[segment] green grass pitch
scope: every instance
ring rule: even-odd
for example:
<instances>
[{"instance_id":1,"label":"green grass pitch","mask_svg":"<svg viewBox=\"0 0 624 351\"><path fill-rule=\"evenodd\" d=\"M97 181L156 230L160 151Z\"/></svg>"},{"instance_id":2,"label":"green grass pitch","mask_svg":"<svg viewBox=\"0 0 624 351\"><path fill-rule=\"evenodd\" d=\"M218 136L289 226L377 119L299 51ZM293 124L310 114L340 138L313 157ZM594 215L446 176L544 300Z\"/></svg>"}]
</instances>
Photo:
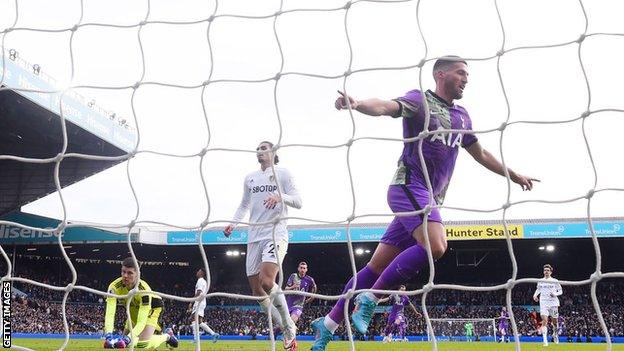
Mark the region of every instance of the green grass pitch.
<instances>
[{"instance_id":1,"label":"green grass pitch","mask_svg":"<svg viewBox=\"0 0 624 351\"><path fill-rule=\"evenodd\" d=\"M214 344L208 341L203 341L200 350L215 351L257 351L272 350L269 341L219 341ZM380 342L356 342L356 350L361 351L427 351L432 350L431 344L424 342L394 342L386 345ZM438 351L511 351L515 349L513 344L498 344L489 342L481 343L442 342L438 344ZM543 347L541 343L524 343L520 345L524 351L592 351L607 350L607 344L568 344L564 343L557 345L551 344L547 347ZM59 349L62 344L62 339L13 339L14 346L22 346L35 350L50 351ZM66 350L72 351L103 350L102 341L98 340L71 340ZM329 344L327 351L345 351L350 350L349 343L336 341ZM186 351L195 350L194 345L189 341L180 341L180 347L175 350ZM311 343L303 341L299 343L299 351L309 350ZM614 343L612 351L624 351L624 345ZM276 343L276 350L283 350L281 343ZM164 351L169 349L163 345L158 349Z\"/></svg>"}]
</instances>

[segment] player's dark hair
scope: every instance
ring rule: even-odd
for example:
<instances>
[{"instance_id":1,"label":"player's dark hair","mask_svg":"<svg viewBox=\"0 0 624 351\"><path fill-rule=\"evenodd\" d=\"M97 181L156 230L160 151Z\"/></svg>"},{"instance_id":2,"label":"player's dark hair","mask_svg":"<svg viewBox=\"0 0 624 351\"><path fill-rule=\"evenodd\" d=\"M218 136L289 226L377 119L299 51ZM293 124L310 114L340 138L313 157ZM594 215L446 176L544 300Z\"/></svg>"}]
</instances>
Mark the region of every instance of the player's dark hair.
<instances>
[{"instance_id":1,"label":"player's dark hair","mask_svg":"<svg viewBox=\"0 0 624 351\"><path fill-rule=\"evenodd\" d=\"M274 162L273 162L276 166L279 162L279 158L277 154L275 152L274 154ZM272 149L274 145L272 142L268 141L263 141L259 143L261 144L265 143L269 145Z\"/></svg>"},{"instance_id":2,"label":"player's dark hair","mask_svg":"<svg viewBox=\"0 0 624 351\"><path fill-rule=\"evenodd\" d=\"M206 278L206 273L203 267L199 267L198 270L199 271L203 272L202 273L202 277L205 278Z\"/></svg>"},{"instance_id":3,"label":"player's dark hair","mask_svg":"<svg viewBox=\"0 0 624 351\"><path fill-rule=\"evenodd\" d=\"M553 271L553 267L549 264L545 264L543 267L544 269L546 268L548 268L552 271L551 272Z\"/></svg>"},{"instance_id":4,"label":"player's dark hair","mask_svg":"<svg viewBox=\"0 0 624 351\"><path fill-rule=\"evenodd\" d=\"M406 286L402 284L402 285L399 286L399 290L401 288L405 288L406 290Z\"/></svg>"},{"instance_id":5,"label":"player's dark hair","mask_svg":"<svg viewBox=\"0 0 624 351\"><path fill-rule=\"evenodd\" d=\"M135 262L132 257L126 257L122 262L122 266L128 268L132 268L136 270L138 269L138 262L135 263Z\"/></svg>"},{"instance_id":6,"label":"player's dark hair","mask_svg":"<svg viewBox=\"0 0 624 351\"><path fill-rule=\"evenodd\" d=\"M455 63L457 62L461 62L465 64L467 64L467 63L464 59L459 56L453 55L449 55L441 57L435 61L433 68L433 72L434 76L437 71L441 70L445 71Z\"/></svg>"},{"instance_id":7,"label":"player's dark hair","mask_svg":"<svg viewBox=\"0 0 624 351\"><path fill-rule=\"evenodd\" d=\"M302 265L306 265L307 267L307 262L303 261L299 262L298 266Z\"/></svg>"}]
</instances>

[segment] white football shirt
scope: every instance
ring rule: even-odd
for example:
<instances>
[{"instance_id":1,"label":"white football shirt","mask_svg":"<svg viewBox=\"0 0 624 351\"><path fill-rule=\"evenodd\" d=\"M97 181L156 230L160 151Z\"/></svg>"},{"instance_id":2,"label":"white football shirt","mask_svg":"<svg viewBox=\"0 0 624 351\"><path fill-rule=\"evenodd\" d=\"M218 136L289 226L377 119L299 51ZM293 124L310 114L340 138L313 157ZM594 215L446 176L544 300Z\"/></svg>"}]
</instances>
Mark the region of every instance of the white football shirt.
<instances>
[{"instance_id":1,"label":"white football shirt","mask_svg":"<svg viewBox=\"0 0 624 351\"><path fill-rule=\"evenodd\" d=\"M539 295L539 300L540 306L545 306L552 307L559 306L559 300L558 296L562 295L562 288L557 279L552 277L546 278L547 282L537 282L537 288L534 294L535 297Z\"/></svg>"},{"instance_id":2,"label":"white football shirt","mask_svg":"<svg viewBox=\"0 0 624 351\"><path fill-rule=\"evenodd\" d=\"M292 177L289 171L283 168L275 167L275 171L277 174L277 180L271 168L264 170L258 170L247 175L244 180L243 197L237 211L234 216L234 221L242 221L248 211L250 212L249 221L251 224L248 233L248 243L255 242L263 240L272 239L273 224L254 225L253 223L266 222L270 222L280 215L288 216L288 207L301 208L301 199L295 185ZM277 182L278 180L280 185L284 202L287 208L283 208L280 202L272 209L267 209L264 203L270 194L278 194ZM275 236L276 240L288 241L287 221L283 219L278 222L275 226Z\"/></svg>"},{"instance_id":3,"label":"white football shirt","mask_svg":"<svg viewBox=\"0 0 624 351\"><path fill-rule=\"evenodd\" d=\"M199 277L197 281L195 287L194 296L199 289L202 292L200 293L205 293L207 288L207 284L206 280L202 277Z\"/></svg>"}]
</instances>

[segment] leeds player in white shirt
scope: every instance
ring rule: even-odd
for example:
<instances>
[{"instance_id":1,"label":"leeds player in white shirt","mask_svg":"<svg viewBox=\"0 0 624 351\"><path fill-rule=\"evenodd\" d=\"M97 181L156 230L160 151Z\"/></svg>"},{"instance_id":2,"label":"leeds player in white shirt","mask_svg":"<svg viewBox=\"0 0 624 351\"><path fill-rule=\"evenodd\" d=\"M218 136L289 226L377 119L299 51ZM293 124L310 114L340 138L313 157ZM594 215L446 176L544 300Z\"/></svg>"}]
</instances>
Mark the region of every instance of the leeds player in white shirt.
<instances>
[{"instance_id":1,"label":"leeds player in white shirt","mask_svg":"<svg viewBox=\"0 0 624 351\"><path fill-rule=\"evenodd\" d=\"M537 282L537 288L533 296L534 301L540 303L540 314L542 319L541 328L544 346L548 346L547 335L548 317L551 316L553 323L553 337L555 344L559 343L557 331L557 325L559 301L558 296L562 295L562 288L557 279L552 277L553 268L549 263L543 266L544 281Z\"/></svg>"},{"instance_id":2,"label":"leeds player in white shirt","mask_svg":"<svg viewBox=\"0 0 624 351\"><path fill-rule=\"evenodd\" d=\"M239 207L234 216L234 221L239 222L243 219L247 211L250 211L248 238L246 261L246 271L252 292L256 296L267 296L267 298L258 302L266 313L270 308L275 323L284 331L284 348L294 351L297 349L296 337L296 328L288 312L287 304L283 294L277 295L273 302L273 308L267 295L281 290L275 281L279 270L276 253L282 263L287 252L288 242L288 233L285 219L274 224L270 223L279 215L287 216L287 207L301 208L301 200L290 173L286 169L274 166L279 162L278 156L272 152L273 144L264 140L257 148L257 159L262 169L246 175L244 182L243 197ZM230 236L236 224L229 224L224 231L225 236ZM269 222L269 224L252 225L259 222ZM277 181L279 181L281 196L278 192ZM273 230L275 226L275 243L273 239ZM286 206L282 209L282 199Z\"/></svg>"},{"instance_id":3,"label":"leeds player in white shirt","mask_svg":"<svg viewBox=\"0 0 624 351\"><path fill-rule=\"evenodd\" d=\"M189 303L187 311L190 315L191 326L194 336L193 342L199 341L199 337L197 334L195 316L196 313L198 317L199 327L212 336L213 343L217 341L220 335L212 330L203 320L204 316L204 311L206 307L206 300L205 298L201 300ZM206 274L202 268L199 268L196 274L197 281L195 287L195 297L199 296L207 292L207 283L205 278Z\"/></svg>"}]
</instances>

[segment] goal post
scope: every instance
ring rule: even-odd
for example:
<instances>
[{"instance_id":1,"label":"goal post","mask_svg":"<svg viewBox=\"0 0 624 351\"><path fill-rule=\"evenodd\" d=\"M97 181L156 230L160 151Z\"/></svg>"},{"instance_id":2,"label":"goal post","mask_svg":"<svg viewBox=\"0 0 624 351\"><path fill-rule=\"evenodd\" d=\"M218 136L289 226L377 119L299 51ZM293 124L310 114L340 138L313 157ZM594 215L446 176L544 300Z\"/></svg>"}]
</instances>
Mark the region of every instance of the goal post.
<instances>
[{"instance_id":1,"label":"goal post","mask_svg":"<svg viewBox=\"0 0 624 351\"><path fill-rule=\"evenodd\" d=\"M436 341L469 341L496 341L496 333L495 318L431 318L431 324ZM472 336L467 331L467 326L470 322L472 325Z\"/></svg>"}]
</instances>

